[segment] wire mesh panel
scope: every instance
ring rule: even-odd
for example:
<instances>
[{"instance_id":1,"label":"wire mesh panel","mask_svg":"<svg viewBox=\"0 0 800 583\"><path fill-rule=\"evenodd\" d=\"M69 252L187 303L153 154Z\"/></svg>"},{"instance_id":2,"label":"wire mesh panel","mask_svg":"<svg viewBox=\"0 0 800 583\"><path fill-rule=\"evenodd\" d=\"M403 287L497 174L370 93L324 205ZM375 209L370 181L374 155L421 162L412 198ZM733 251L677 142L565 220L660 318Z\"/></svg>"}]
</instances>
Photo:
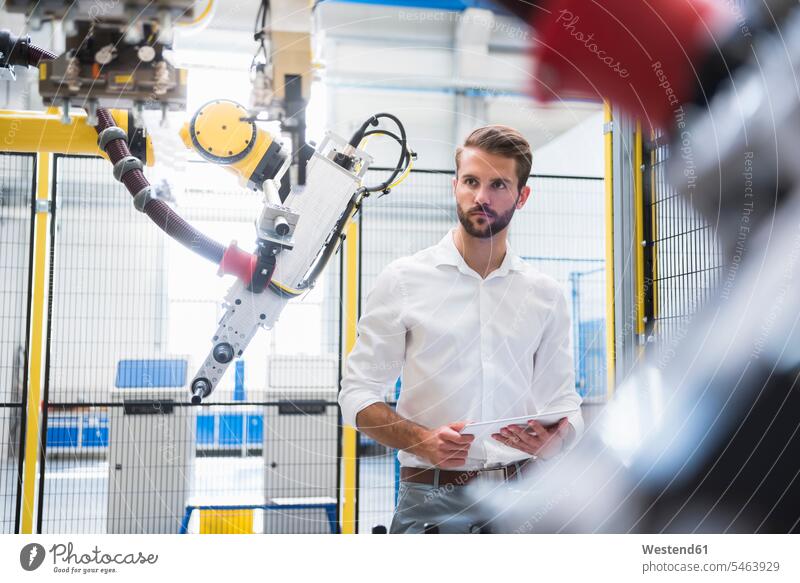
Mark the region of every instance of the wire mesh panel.
<instances>
[{"instance_id":1,"label":"wire mesh panel","mask_svg":"<svg viewBox=\"0 0 800 583\"><path fill-rule=\"evenodd\" d=\"M17 530L19 470L22 456L22 437L27 360L27 342L28 328L32 213L31 212L35 186L35 157L30 155L0 154L0 275L0 533L13 533Z\"/></svg>"},{"instance_id":2,"label":"wire mesh panel","mask_svg":"<svg viewBox=\"0 0 800 583\"><path fill-rule=\"evenodd\" d=\"M56 169L57 231L47 402L46 453L42 521L42 532L82 532L330 532L336 507L337 430L335 401L339 353L338 274L335 269L324 274L313 291L289 304L273 331L260 330L241 357L232 363L211 397L199 407L188 405L188 385L199 363L208 355L222 310L222 299L235 280L216 276L217 268L170 239L132 206L129 194L112 178L107 161L96 158L58 157ZM262 203L257 195L238 188L220 168L190 162L184 188L171 194L182 216L220 242L239 241L242 248L253 247L255 235L253 223Z\"/></svg>"},{"instance_id":3,"label":"wire mesh panel","mask_svg":"<svg viewBox=\"0 0 800 583\"><path fill-rule=\"evenodd\" d=\"M670 155L668 142L661 136L657 136L649 146L645 156L644 184L645 234L647 252L645 256L645 284L646 310L649 322L648 331L655 342L655 350L662 352L668 350L683 338L693 316L706 301L719 282L722 267L722 256L716 241L713 225L708 224L693 208L691 198L694 194L690 185L688 198L681 195L667 182L666 165ZM691 172L686 176L691 186Z\"/></svg>"},{"instance_id":4,"label":"wire mesh panel","mask_svg":"<svg viewBox=\"0 0 800 583\"><path fill-rule=\"evenodd\" d=\"M607 394L605 332L606 301L604 192L602 179L590 177L533 176L529 181L532 193L527 205L515 218L509 237L511 245L515 252L541 272L555 279L568 296L573 330L572 338L576 377L576 388L586 403L604 403Z\"/></svg>"},{"instance_id":5,"label":"wire mesh panel","mask_svg":"<svg viewBox=\"0 0 800 583\"><path fill-rule=\"evenodd\" d=\"M533 194L525 209L516 215L508 238L512 250L539 270L560 282L569 298L573 317L577 389L589 401L603 402L606 393L605 328L604 216L602 179L565 177L532 176L529 182ZM376 277L390 261L438 243L457 222L451 171L413 171L404 184L387 198L367 200L362 211L361 224L361 288L362 299L372 289ZM359 482L358 503L359 531L368 534L375 525L389 525L395 504L399 473L395 450L390 450L361 435L359 453ZM385 399L390 405L395 403L402 386L399 379L397 385L387 387ZM372 170L365 181L371 184L386 178L385 171Z\"/></svg>"},{"instance_id":6,"label":"wire mesh panel","mask_svg":"<svg viewBox=\"0 0 800 583\"><path fill-rule=\"evenodd\" d=\"M179 490L185 477L158 473L167 465L166 456L149 458L160 442L185 436L184 431L170 437L174 416L165 407L145 407L134 423L123 425L122 397L132 393L144 399L159 396L160 380L145 378L153 372L142 365L140 378L125 380L127 373L117 366L124 362L153 362L167 358L165 283L167 276L164 236L133 208L126 190L109 175L108 163L100 158L56 157L54 199L56 204L52 304L45 397L47 415L43 429L46 463L40 493L42 500L41 529L46 533L125 532L124 519L113 514L126 508L124 498L128 497L132 532L156 532L169 518L170 504L155 500L146 513L136 507L144 503L146 489ZM129 477L139 485L120 485L118 478Z\"/></svg>"}]
</instances>

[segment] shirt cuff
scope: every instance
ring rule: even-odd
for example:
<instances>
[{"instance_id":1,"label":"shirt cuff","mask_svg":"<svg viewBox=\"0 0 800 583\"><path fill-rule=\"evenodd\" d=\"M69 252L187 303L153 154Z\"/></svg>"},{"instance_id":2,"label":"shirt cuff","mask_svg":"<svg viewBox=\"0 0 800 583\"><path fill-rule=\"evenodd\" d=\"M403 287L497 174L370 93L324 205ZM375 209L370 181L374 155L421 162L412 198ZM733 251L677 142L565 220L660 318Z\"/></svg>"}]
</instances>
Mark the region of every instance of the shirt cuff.
<instances>
[{"instance_id":1,"label":"shirt cuff","mask_svg":"<svg viewBox=\"0 0 800 583\"><path fill-rule=\"evenodd\" d=\"M377 397L371 393L368 395L346 394L342 391L338 399L340 407L344 426L351 426L357 428L356 423L356 419L359 412L368 407L376 403L385 403L385 401Z\"/></svg>"},{"instance_id":2,"label":"shirt cuff","mask_svg":"<svg viewBox=\"0 0 800 583\"><path fill-rule=\"evenodd\" d=\"M566 445L565 451L566 450L573 448L580 439L584 431L584 423L580 409L577 413L568 416L568 422L574 432L572 438Z\"/></svg>"}]
</instances>

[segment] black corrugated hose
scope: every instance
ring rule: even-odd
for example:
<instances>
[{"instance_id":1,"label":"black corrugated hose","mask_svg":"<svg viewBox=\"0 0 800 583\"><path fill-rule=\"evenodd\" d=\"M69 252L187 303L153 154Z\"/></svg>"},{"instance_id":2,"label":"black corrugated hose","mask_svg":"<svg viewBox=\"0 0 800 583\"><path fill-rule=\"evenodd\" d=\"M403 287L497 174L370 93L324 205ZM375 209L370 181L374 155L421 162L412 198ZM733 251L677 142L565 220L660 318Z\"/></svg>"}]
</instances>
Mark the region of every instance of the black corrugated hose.
<instances>
[{"instance_id":1,"label":"black corrugated hose","mask_svg":"<svg viewBox=\"0 0 800 583\"><path fill-rule=\"evenodd\" d=\"M190 225L163 201L153 198L149 198L142 211L167 234L189 249L217 264L222 261L226 248L221 244L211 239ZM135 196L150 185L141 169L133 168L124 173L120 178L131 195ZM124 158L131 156L127 140L121 137L110 141L105 147L105 151L114 165ZM104 108L98 108L97 113L98 123L96 127L98 135L103 131L116 125L110 112Z\"/></svg>"}]
</instances>

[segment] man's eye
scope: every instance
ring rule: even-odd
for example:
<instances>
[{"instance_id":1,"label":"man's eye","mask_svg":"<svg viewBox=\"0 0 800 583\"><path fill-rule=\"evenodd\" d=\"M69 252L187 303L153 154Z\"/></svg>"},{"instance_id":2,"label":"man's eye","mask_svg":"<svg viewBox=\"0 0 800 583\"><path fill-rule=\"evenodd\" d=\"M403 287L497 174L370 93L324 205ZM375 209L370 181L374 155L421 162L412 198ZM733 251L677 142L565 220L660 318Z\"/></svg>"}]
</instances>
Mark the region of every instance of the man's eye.
<instances>
[{"instance_id":1,"label":"man's eye","mask_svg":"<svg viewBox=\"0 0 800 583\"><path fill-rule=\"evenodd\" d=\"M476 180L472 178L469 178L465 179L465 184L472 186L477 184L477 180Z\"/></svg>"},{"instance_id":2,"label":"man's eye","mask_svg":"<svg viewBox=\"0 0 800 583\"><path fill-rule=\"evenodd\" d=\"M506 188L506 184L505 183L501 181L498 181L493 184L493 188L498 189L504 189Z\"/></svg>"}]
</instances>

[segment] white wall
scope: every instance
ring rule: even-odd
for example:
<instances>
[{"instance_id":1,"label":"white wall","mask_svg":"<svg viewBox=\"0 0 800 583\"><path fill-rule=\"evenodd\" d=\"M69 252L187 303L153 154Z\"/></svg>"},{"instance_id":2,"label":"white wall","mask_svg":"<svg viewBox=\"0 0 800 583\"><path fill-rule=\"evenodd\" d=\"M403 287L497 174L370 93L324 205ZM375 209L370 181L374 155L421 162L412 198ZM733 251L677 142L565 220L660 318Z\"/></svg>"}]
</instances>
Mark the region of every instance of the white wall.
<instances>
[{"instance_id":1,"label":"white wall","mask_svg":"<svg viewBox=\"0 0 800 583\"><path fill-rule=\"evenodd\" d=\"M585 176L604 177L603 116L603 112L595 112L572 128L563 133L541 147L534 150L534 173L563 175L570 176Z\"/></svg>"},{"instance_id":2,"label":"white wall","mask_svg":"<svg viewBox=\"0 0 800 583\"><path fill-rule=\"evenodd\" d=\"M320 76L326 87L328 124L336 131L348 135L371 113L387 111L397 114L406 125L411 145L419 154L417 168L448 169L453 167L453 152L471 130L490 123L510 124L524 134L535 150L543 149L543 172L564 166L553 161L561 152L566 160L571 158L578 144L581 150L569 175L595 174L597 156L602 156L602 140L595 137L593 124L584 121L599 116L600 104L582 102L538 103L526 96L533 68L528 52L532 36L530 31L515 20L492 16L482 11L454 12L331 3L320 5L316 11L316 52L321 63ZM394 161L396 149L392 144L368 144L382 167ZM560 137L568 132L572 136L561 143Z\"/></svg>"}]
</instances>

